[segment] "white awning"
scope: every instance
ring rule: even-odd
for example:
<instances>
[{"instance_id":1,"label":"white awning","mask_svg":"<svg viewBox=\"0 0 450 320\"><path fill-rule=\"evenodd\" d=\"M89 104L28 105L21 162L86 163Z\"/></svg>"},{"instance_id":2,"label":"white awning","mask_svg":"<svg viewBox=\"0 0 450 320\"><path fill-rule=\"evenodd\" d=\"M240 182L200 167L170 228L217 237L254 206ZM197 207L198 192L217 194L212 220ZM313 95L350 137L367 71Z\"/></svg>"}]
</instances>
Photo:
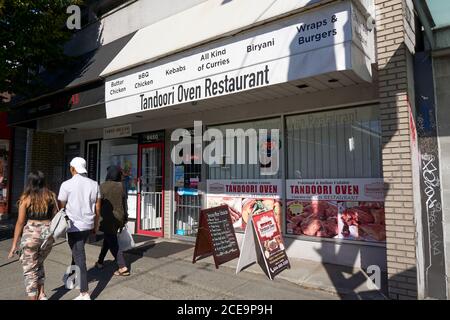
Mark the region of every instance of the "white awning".
<instances>
[{"instance_id":1,"label":"white awning","mask_svg":"<svg viewBox=\"0 0 450 320\"><path fill-rule=\"evenodd\" d=\"M105 84L105 96L107 117L111 118L160 108L244 91L336 72L346 72L357 82L371 81L371 65L374 55L374 32L367 25L367 20L351 0L338 2L306 12L275 21L242 33L231 38L227 38L173 55L108 77ZM157 37L161 39L170 37ZM154 50L150 45L149 50Z\"/></svg>"},{"instance_id":2,"label":"white awning","mask_svg":"<svg viewBox=\"0 0 450 320\"><path fill-rule=\"evenodd\" d=\"M221 0L210 0L139 30L127 45L105 69L100 75L104 77L160 58L190 48L209 42L222 37L228 36L287 14L291 14L316 5L336 0L235 0L231 1Z\"/></svg>"}]
</instances>

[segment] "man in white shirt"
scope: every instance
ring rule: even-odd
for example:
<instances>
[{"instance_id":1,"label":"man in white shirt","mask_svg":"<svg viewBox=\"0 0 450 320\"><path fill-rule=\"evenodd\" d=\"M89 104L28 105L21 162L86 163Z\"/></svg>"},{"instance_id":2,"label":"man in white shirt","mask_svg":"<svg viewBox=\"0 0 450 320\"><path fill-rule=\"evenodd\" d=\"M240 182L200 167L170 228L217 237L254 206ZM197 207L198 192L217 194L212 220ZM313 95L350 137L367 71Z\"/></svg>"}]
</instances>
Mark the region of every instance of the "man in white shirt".
<instances>
[{"instance_id":1,"label":"man in white shirt","mask_svg":"<svg viewBox=\"0 0 450 320\"><path fill-rule=\"evenodd\" d=\"M83 158L77 157L70 162L70 171L73 177L66 181L61 185L58 197L61 207L65 207L67 215L71 222L71 226L68 231L68 242L72 252L73 261L80 271L80 295L74 300L90 300L90 296L88 292L87 271L86 262L85 245L91 233L95 235L98 229L101 202L100 195L100 190L97 182L87 177L86 162Z\"/></svg>"}]
</instances>

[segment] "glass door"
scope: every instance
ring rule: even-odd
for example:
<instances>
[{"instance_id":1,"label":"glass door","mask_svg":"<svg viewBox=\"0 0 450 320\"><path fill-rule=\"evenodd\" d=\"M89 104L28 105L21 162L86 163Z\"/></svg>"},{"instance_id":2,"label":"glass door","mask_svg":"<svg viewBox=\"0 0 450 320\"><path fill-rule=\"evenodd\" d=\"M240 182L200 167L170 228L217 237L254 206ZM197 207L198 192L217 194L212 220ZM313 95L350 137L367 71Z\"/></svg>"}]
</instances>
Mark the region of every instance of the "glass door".
<instances>
[{"instance_id":1,"label":"glass door","mask_svg":"<svg viewBox=\"0 0 450 320\"><path fill-rule=\"evenodd\" d=\"M142 234L159 237L163 237L163 225L164 197L163 193L164 189L164 143L153 143L151 144L139 145L138 186L138 234Z\"/></svg>"}]
</instances>

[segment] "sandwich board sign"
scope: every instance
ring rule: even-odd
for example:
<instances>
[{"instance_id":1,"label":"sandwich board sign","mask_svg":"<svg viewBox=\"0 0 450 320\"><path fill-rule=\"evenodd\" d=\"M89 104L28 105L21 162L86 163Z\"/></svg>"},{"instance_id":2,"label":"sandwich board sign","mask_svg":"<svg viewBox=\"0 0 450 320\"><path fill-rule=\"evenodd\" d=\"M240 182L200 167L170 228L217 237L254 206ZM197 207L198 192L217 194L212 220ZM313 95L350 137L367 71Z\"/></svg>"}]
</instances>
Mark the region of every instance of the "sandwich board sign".
<instances>
[{"instance_id":1,"label":"sandwich board sign","mask_svg":"<svg viewBox=\"0 0 450 320\"><path fill-rule=\"evenodd\" d=\"M227 204L222 206L201 210L200 215L199 224L193 258L193 263L212 254L217 269L219 265L239 257L240 252L234 229Z\"/></svg>"},{"instance_id":2,"label":"sandwich board sign","mask_svg":"<svg viewBox=\"0 0 450 320\"><path fill-rule=\"evenodd\" d=\"M236 271L237 273L247 266L253 263L258 262L271 280L278 274L284 270L290 268L290 263L286 254L284 244L281 233L275 218L274 212L272 210L252 215L246 227L240 255Z\"/></svg>"}]
</instances>

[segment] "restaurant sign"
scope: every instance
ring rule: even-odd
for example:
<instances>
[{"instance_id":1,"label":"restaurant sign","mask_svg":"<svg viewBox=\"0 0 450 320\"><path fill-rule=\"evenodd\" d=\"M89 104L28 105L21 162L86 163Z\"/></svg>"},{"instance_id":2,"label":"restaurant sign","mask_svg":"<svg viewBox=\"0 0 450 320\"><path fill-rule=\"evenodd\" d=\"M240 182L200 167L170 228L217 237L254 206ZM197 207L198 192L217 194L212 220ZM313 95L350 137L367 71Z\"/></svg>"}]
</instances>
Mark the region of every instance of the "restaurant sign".
<instances>
[{"instance_id":1,"label":"restaurant sign","mask_svg":"<svg viewBox=\"0 0 450 320\"><path fill-rule=\"evenodd\" d=\"M362 81L371 81L371 60L373 56L373 30L369 30L366 26L364 17L350 1L344 1L313 11L300 14L286 20L278 21L250 32L187 51L119 74L108 78L105 85L105 95L107 118L111 118L234 93L309 77L334 71L349 71Z\"/></svg>"}]
</instances>

